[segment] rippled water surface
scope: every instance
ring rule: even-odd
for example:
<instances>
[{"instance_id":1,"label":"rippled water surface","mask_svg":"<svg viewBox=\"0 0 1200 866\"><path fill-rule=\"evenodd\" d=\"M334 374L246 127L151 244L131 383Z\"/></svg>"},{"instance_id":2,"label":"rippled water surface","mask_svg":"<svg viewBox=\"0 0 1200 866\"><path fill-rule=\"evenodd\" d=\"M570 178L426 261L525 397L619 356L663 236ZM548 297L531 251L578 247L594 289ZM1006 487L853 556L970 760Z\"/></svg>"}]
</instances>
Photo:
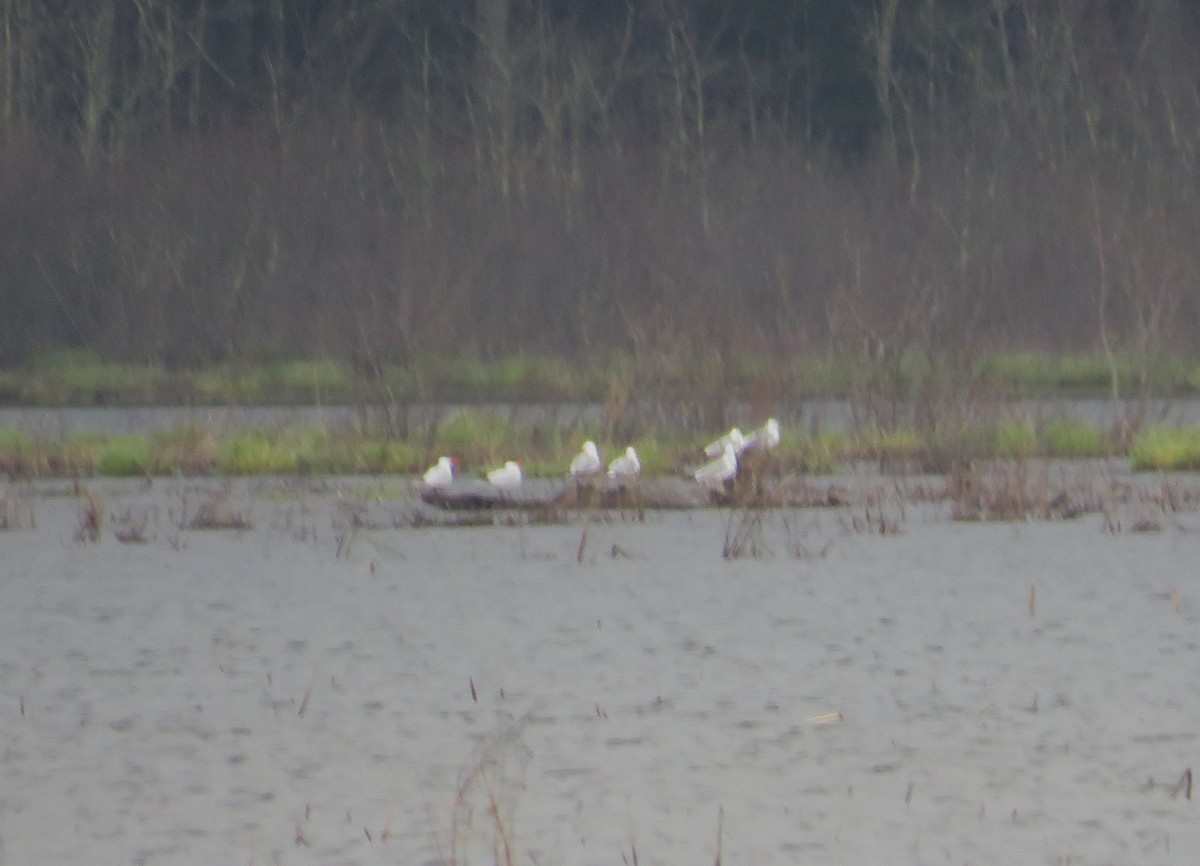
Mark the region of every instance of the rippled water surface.
<instances>
[{"instance_id":1,"label":"rippled water surface","mask_svg":"<svg viewBox=\"0 0 1200 866\"><path fill-rule=\"evenodd\" d=\"M0 407L0 426L22 430L39 436L64 437L83 431L119 435L149 433L192 425L222 431L254 427L274 428L291 425L341 425L381 419L379 410L345 406L156 406L144 407ZM564 423L598 420L601 407L591 404L535 404L469 407L419 404L404 409L410 423L421 423L444 417L459 408L469 408L478 411L496 411L523 421L557 420ZM1103 425L1114 417L1111 401L1100 399L1068 399L1064 400L1036 400L980 404L981 417L1016 415L1021 417L1072 416ZM844 400L807 400L780 414L786 424L801 429L845 429L856 425L855 407ZM1147 407L1146 418L1153 423L1200 425L1200 400L1155 400ZM651 412L646 423L668 426L676 420L673 415ZM731 416L752 423L756 414L747 407L732 407Z\"/></svg>"},{"instance_id":2,"label":"rippled water surface","mask_svg":"<svg viewBox=\"0 0 1200 866\"><path fill-rule=\"evenodd\" d=\"M429 863L616 864L742 863L1190 863L1200 845L1196 806L1180 783L1199 755L1200 681L1200 517L1176 514L1159 533L1106 532L1098 514L1060 523L957 524L935 507L905 509L900 535L859 533L846 511L773 512L765 516L759 559L723 560L728 515L717 510L597 516L582 555L579 524L458 529L391 527L387 517L414 508L409 492L362 480L313 490L248 483L223 491L217 482L96 485L106 519L99 544L78 543L79 505L47 488L23 501L25 527L0 532L0 833L4 863L422 864ZM216 494L254 525L244 532L177 529L181 512ZM144 543L118 543L113 530L144 519ZM372 528L349 529L346 514L365 501Z\"/></svg>"}]
</instances>

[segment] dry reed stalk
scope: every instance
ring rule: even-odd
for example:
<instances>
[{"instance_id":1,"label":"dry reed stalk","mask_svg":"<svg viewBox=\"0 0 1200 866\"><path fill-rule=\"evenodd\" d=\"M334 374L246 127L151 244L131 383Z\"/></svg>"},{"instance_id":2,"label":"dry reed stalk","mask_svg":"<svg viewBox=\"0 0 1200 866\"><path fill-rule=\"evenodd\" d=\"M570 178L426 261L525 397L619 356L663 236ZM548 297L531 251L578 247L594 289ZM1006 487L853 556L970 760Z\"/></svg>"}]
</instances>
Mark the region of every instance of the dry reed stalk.
<instances>
[{"instance_id":1,"label":"dry reed stalk","mask_svg":"<svg viewBox=\"0 0 1200 866\"><path fill-rule=\"evenodd\" d=\"M748 555L752 558L758 559L771 553L764 540L764 513L760 507L748 506L738 511L731 510L726 525L725 539L722 554L724 559L738 559Z\"/></svg>"},{"instance_id":2,"label":"dry reed stalk","mask_svg":"<svg viewBox=\"0 0 1200 866\"><path fill-rule=\"evenodd\" d=\"M150 518L151 510L147 507L136 512L131 508L126 508L120 517L116 519L113 531L117 540L123 543L143 543L147 542L146 531Z\"/></svg>"},{"instance_id":3,"label":"dry reed stalk","mask_svg":"<svg viewBox=\"0 0 1200 866\"><path fill-rule=\"evenodd\" d=\"M1037 602L1037 598L1036 585L1031 585L1028 598L1028 604L1029 614L1032 616L1036 614Z\"/></svg>"},{"instance_id":4,"label":"dry reed stalk","mask_svg":"<svg viewBox=\"0 0 1200 866\"><path fill-rule=\"evenodd\" d=\"M451 818L449 864L453 865L466 862L459 854L460 843L468 840L470 827L475 811L472 800L477 791L482 793L486 814L493 834L492 843L493 862L499 866L513 866L512 809L504 810L502 794L514 792L522 787L521 781L513 777L510 764L513 757L525 757L525 752L520 743L520 734L531 718L531 714L527 714L499 733L484 741L457 790Z\"/></svg>"},{"instance_id":5,"label":"dry reed stalk","mask_svg":"<svg viewBox=\"0 0 1200 866\"><path fill-rule=\"evenodd\" d=\"M583 513L581 532L576 558L577 564L582 564L589 538L589 530L596 513L597 503L597 492L593 486L589 485L586 488L589 494L587 498L587 506ZM580 488L580 492L582 492L584 488Z\"/></svg>"},{"instance_id":6,"label":"dry reed stalk","mask_svg":"<svg viewBox=\"0 0 1200 866\"><path fill-rule=\"evenodd\" d=\"M577 551L577 564L581 564L583 560L587 544L588 538L589 525L586 521L581 528L580 540Z\"/></svg>"},{"instance_id":7,"label":"dry reed stalk","mask_svg":"<svg viewBox=\"0 0 1200 866\"><path fill-rule=\"evenodd\" d=\"M77 542L97 543L100 539L103 521L103 507L101 499L84 488L80 488L78 495L79 507L78 513L79 527L75 537Z\"/></svg>"},{"instance_id":8,"label":"dry reed stalk","mask_svg":"<svg viewBox=\"0 0 1200 866\"><path fill-rule=\"evenodd\" d=\"M1160 521L1150 516L1143 516L1132 523L1130 529L1136 533L1150 533L1159 532L1163 529Z\"/></svg>"},{"instance_id":9,"label":"dry reed stalk","mask_svg":"<svg viewBox=\"0 0 1200 866\"><path fill-rule=\"evenodd\" d=\"M305 715L311 699L319 673L319 668L315 668L309 682L298 710L297 716L301 718Z\"/></svg>"},{"instance_id":10,"label":"dry reed stalk","mask_svg":"<svg viewBox=\"0 0 1200 866\"><path fill-rule=\"evenodd\" d=\"M252 528L252 523L247 513L233 510L228 501L232 493L232 486L228 485L210 494L208 500L201 504L192 518L180 528L247 531ZM186 500L183 512L186 516Z\"/></svg>"},{"instance_id":11,"label":"dry reed stalk","mask_svg":"<svg viewBox=\"0 0 1200 866\"><path fill-rule=\"evenodd\" d=\"M1188 766L1183 773L1179 781L1172 791L1172 797L1176 799L1181 791L1184 793L1186 799L1190 801L1192 798L1193 770Z\"/></svg>"},{"instance_id":12,"label":"dry reed stalk","mask_svg":"<svg viewBox=\"0 0 1200 866\"><path fill-rule=\"evenodd\" d=\"M0 530L18 529L23 528L36 529L36 517L33 506L32 495L27 490L18 491L16 487L10 485L0 497Z\"/></svg>"},{"instance_id":13,"label":"dry reed stalk","mask_svg":"<svg viewBox=\"0 0 1200 866\"><path fill-rule=\"evenodd\" d=\"M718 814L717 833L717 844L715 862L714 866L722 866L723 838L724 811L723 806L719 806Z\"/></svg>"}]
</instances>

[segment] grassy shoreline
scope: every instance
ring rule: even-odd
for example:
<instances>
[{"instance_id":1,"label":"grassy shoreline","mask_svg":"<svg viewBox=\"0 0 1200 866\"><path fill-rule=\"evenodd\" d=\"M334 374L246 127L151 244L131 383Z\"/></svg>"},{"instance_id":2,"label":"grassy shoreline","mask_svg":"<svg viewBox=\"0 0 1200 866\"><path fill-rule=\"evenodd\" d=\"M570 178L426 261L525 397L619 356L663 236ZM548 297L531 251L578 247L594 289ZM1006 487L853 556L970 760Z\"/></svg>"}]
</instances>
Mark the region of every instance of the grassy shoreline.
<instances>
[{"instance_id":1,"label":"grassy shoreline","mask_svg":"<svg viewBox=\"0 0 1200 866\"><path fill-rule=\"evenodd\" d=\"M421 356L404 366L387 365L372 371L357 370L333 358L297 359L266 364L218 364L188 369L111 362L88 350L51 350L36 355L21 366L0 370L0 406L276 405L350 405L377 401L449 403L502 402L602 402L610 396L615 382L634 380L662 395L700 399L750 399L767 392L793 400L850 398L865 388L882 386L902 398L946 387L946 377L977 391L1012 397L1101 397L1110 394L1112 371L1104 356L1019 351L984 354L966 368L932 362L926 354L915 350L898 359L878 363L814 353L776 359L747 353L696 363L696 359L664 357L641 359L617 351L589 361L586 367L561 358L541 355L520 355L491 362L468 358ZM1175 358L1138 367L1127 358L1115 361L1121 393L1131 393L1137 383L1144 394L1160 397L1200 396L1200 360Z\"/></svg>"},{"instance_id":2,"label":"grassy shoreline","mask_svg":"<svg viewBox=\"0 0 1200 866\"><path fill-rule=\"evenodd\" d=\"M636 437L631 443L610 441L594 429L556 422L518 422L503 414L463 408L402 440L347 427L302 426L242 429L222 432L193 425L146 435L112 435L84 431L63 438L37 437L16 429L0 427L0 471L12 478L309 475L416 475L442 454L458 457L462 473L478 476L507 459L523 459L528 477L564 477L571 457L585 438L595 438L607 458L632 443L638 450L646 477L688 473L704 460L701 450L706 441L686 433L662 432ZM858 462L868 461L894 471L944 473L975 460L1091 459L1104 457L1125 460L1134 471L1200 471L1200 428L1146 427L1123 449L1109 430L1066 416L1039 421L1025 420L968 423L925 433L913 429L807 432L788 429L773 456L781 473L832 474Z\"/></svg>"},{"instance_id":3,"label":"grassy shoreline","mask_svg":"<svg viewBox=\"0 0 1200 866\"><path fill-rule=\"evenodd\" d=\"M183 405L343 405L404 407L418 402L474 406L402 426L403 437L356 425L216 430L192 425L149 435L112 435L84 432L54 439L0 427L0 471L12 477L341 474L408 475L419 473L441 453L457 456L465 472L477 475L504 459L523 459L530 477L560 477L583 438L594 438L609 456L631 443L639 450L646 475L685 473L702 461L699 430L737 401L759 406L797 405L811 399L838 399L875 408L846 431L789 430L776 454L781 471L821 474L864 460L904 470L942 472L974 459L1120 458L1139 471L1200 470L1200 430L1145 427L1123 432L1067 416L1015 418L994 412L994 403L1026 398L1107 397L1113 372L1104 357L1017 352L987 354L965 371L938 367L920 353L869 365L817 355L801 355L776 363L760 356L713 357L710 367L663 357L640 365L630 356L612 353L585 369L558 358L524 355L493 363L459 358L417 358L407 367L388 367L369 375L330 359L298 360L258 366L217 365L190 371L111 363L88 351L57 350L42 353L20 368L0 372L0 405L25 407ZM1200 363L1176 359L1143 368L1142 393L1167 398L1200 395ZM602 404L607 424L547 417L532 422L476 404L552 403ZM682 407L687 423L612 423L639 402L652 407ZM878 408L934 398L919 424L911 415L877 424ZM1128 393L1136 372L1133 364L1121 359L1116 365L1120 386Z\"/></svg>"}]
</instances>

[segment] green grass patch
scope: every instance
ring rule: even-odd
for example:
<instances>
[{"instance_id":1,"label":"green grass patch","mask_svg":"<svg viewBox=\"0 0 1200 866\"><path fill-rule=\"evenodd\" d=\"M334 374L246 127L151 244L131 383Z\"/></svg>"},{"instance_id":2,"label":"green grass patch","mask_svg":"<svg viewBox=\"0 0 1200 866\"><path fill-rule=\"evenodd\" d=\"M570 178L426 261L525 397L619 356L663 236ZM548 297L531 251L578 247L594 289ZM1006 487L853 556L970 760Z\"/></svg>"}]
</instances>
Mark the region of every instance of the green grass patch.
<instances>
[{"instance_id":1,"label":"green grass patch","mask_svg":"<svg viewBox=\"0 0 1200 866\"><path fill-rule=\"evenodd\" d=\"M291 474L298 470L301 458L297 451L280 442L279 435L260 429L251 429L229 435L218 442L215 451L216 469L223 474L235 476L251 475Z\"/></svg>"},{"instance_id":2,"label":"green grass patch","mask_svg":"<svg viewBox=\"0 0 1200 866\"><path fill-rule=\"evenodd\" d=\"M157 467L166 473L177 473L190 476L211 474L216 468L216 440L212 433L197 425L188 425L174 430L157 432L151 438L152 448Z\"/></svg>"},{"instance_id":3,"label":"green grass patch","mask_svg":"<svg viewBox=\"0 0 1200 866\"><path fill-rule=\"evenodd\" d=\"M218 402L243 403L256 401L263 398L267 390L267 372L260 368L241 369L226 365L218 365L213 367L191 371L185 374L185 380L189 383L194 396L201 402Z\"/></svg>"},{"instance_id":4,"label":"green grass patch","mask_svg":"<svg viewBox=\"0 0 1200 866\"><path fill-rule=\"evenodd\" d=\"M344 471L356 474L416 474L424 469L425 456L423 450L410 443L395 441L362 441L349 443L343 453L345 457Z\"/></svg>"},{"instance_id":5,"label":"green grass patch","mask_svg":"<svg viewBox=\"0 0 1200 866\"><path fill-rule=\"evenodd\" d=\"M318 403L346 395L351 389L353 377L348 367L334 360L326 358L311 360L294 360L274 365L268 372L268 379L276 386L286 402L312 401Z\"/></svg>"},{"instance_id":6,"label":"green grass patch","mask_svg":"<svg viewBox=\"0 0 1200 866\"><path fill-rule=\"evenodd\" d=\"M477 451L493 453L509 442L511 423L503 413L474 410L458 410L436 427L434 442L437 448L446 453Z\"/></svg>"},{"instance_id":7,"label":"green grass patch","mask_svg":"<svg viewBox=\"0 0 1200 866\"><path fill-rule=\"evenodd\" d=\"M1186 393L1195 394L1200 394L1200 367L1195 367L1185 373L1183 379L1183 389Z\"/></svg>"},{"instance_id":8,"label":"green grass patch","mask_svg":"<svg viewBox=\"0 0 1200 866\"><path fill-rule=\"evenodd\" d=\"M996 423L991 432L993 450L997 456L1010 458L1035 456L1039 446L1036 432L1032 423L1027 420L1016 420Z\"/></svg>"},{"instance_id":9,"label":"green grass patch","mask_svg":"<svg viewBox=\"0 0 1200 866\"><path fill-rule=\"evenodd\" d=\"M858 447L847 434L832 432L803 436L795 436L784 430L776 455L780 467L787 472L821 475L830 474L836 471L840 462L855 459Z\"/></svg>"},{"instance_id":10,"label":"green grass patch","mask_svg":"<svg viewBox=\"0 0 1200 866\"><path fill-rule=\"evenodd\" d=\"M166 370L158 366L123 364L106 362L96 353L89 350L72 350L58 349L44 351L33 356L28 365L28 375L32 381L21 391L38 395L42 401L64 405L90 405L151 403L171 378Z\"/></svg>"},{"instance_id":11,"label":"green grass patch","mask_svg":"<svg viewBox=\"0 0 1200 866\"><path fill-rule=\"evenodd\" d=\"M1112 387L1112 370L1105 358L1096 356L1067 355L1058 359L1058 370L1057 387L1068 392L1101 392ZM1116 359L1114 363L1120 387L1127 387L1132 380L1132 364L1124 359Z\"/></svg>"},{"instance_id":12,"label":"green grass patch","mask_svg":"<svg viewBox=\"0 0 1200 866\"><path fill-rule=\"evenodd\" d=\"M34 450L37 442L31 434L11 428L0 428L0 454L9 454L17 452Z\"/></svg>"},{"instance_id":13,"label":"green grass patch","mask_svg":"<svg viewBox=\"0 0 1200 866\"><path fill-rule=\"evenodd\" d=\"M1130 465L1136 471L1200 471L1200 428L1175 428L1155 427L1144 431L1136 437L1129 450Z\"/></svg>"},{"instance_id":14,"label":"green grass patch","mask_svg":"<svg viewBox=\"0 0 1200 866\"><path fill-rule=\"evenodd\" d=\"M926 448L928 441L915 430L903 428L888 431L870 430L855 437L850 437L842 447L847 447L854 441L854 457L864 457L876 460L906 460L915 458Z\"/></svg>"},{"instance_id":15,"label":"green grass patch","mask_svg":"<svg viewBox=\"0 0 1200 866\"><path fill-rule=\"evenodd\" d=\"M118 363L85 349L51 349L34 354L21 367L0 371L0 403L34 405L132 405L181 401L185 403L346 403L370 394L380 399L450 403L600 402L608 398L614 380L636 372L637 393L652 399L685 400L752 399L766 392L813 398L851 397L869 391L902 400L930 393L955 393L979 383L1012 395L1104 395L1111 389L1110 365L1102 354L1025 351L997 352L982 357L969 369L916 345L880 361L830 345L829 349L781 356L742 350L723 356L713 351L679 349L634 355L619 349L598 349L583 363L557 355L526 353L487 361L468 355L418 353L409 364L386 366L378 377L361 374L334 357L299 358L266 363L225 362L190 370L172 370L148 364ZM1143 371L1151 395L1200 394L1200 370L1195 359L1177 357L1138 362L1128 357L1115 360L1121 391L1133 391Z\"/></svg>"},{"instance_id":16,"label":"green grass patch","mask_svg":"<svg viewBox=\"0 0 1200 866\"><path fill-rule=\"evenodd\" d=\"M792 384L794 392L802 396L828 398L845 395L851 393L854 380L854 373L850 365L843 361L821 354L807 354L794 357L785 365L786 373Z\"/></svg>"},{"instance_id":17,"label":"green grass patch","mask_svg":"<svg viewBox=\"0 0 1200 866\"><path fill-rule=\"evenodd\" d=\"M150 475L155 468L150 439L144 436L123 436L110 439L98 449L94 458L94 471L97 476L122 477Z\"/></svg>"},{"instance_id":18,"label":"green grass patch","mask_svg":"<svg viewBox=\"0 0 1200 866\"><path fill-rule=\"evenodd\" d=\"M1094 458L1108 455L1113 452L1114 447L1109 436L1099 428L1094 425L1072 417L1056 417L1045 423L1039 433L1040 450L1045 456L1063 458Z\"/></svg>"}]
</instances>

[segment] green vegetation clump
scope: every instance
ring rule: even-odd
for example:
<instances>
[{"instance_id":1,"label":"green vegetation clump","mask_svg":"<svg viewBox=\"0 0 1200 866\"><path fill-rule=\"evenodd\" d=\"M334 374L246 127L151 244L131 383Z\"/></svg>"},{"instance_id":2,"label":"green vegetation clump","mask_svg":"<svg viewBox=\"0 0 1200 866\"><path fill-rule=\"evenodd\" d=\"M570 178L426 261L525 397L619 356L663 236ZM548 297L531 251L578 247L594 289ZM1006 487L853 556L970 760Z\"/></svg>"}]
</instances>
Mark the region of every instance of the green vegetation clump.
<instances>
[{"instance_id":1,"label":"green vegetation clump","mask_svg":"<svg viewBox=\"0 0 1200 866\"><path fill-rule=\"evenodd\" d=\"M1139 368L1130 357L1116 357L1111 364L1103 355L1072 354L1017 351L991 354L982 358L974 367L979 380L1001 391L1023 396L1078 395L1106 395L1111 391L1114 368L1118 387L1123 392L1130 392L1143 372L1149 393L1167 395L1200 391L1200 373L1192 362L1182 359L1164 358L1146 362Z\"/></svg>"},{"instance_id":2,"label":"green vegetation clump","mask_svg":"<svg viewBox=\"0 0 1200 866\"><path fill-rule=\"evenodd\" d=\"M34 450L36 443L34 437L28 433L11 428L0 428L0 454L9 455L20 452Z\"/></svg>"},{"instance_id":3,"label":"green vegetation clump","mask_svg":"<svg viewBox=\"0 0 1200 866\"><path fill-rule=\"evenodd\" d=\"M239 369L223 364L186 373L185 378L198 402L220 402L243 403L261 400L265 396L267 379L266 371L260 368Z\"/></svg>"},{"instance_id":4,"label":"green vegetation clump","mask_svg":"<svg viewBox=\"0 0 1200 866\"><path fill-rule=\"evenodd\" d=\"M997 456L1011 458L1036 456L1038 449L1038 438L1033 424L1028 420L999 422L995 425L992 432L994 450Z\"/></svg>"},{"instance_id":5,"label":"green vegetation clump","mask_svg":"<svg viewBox=\"0 0 1200 866\"><path fill-rule=\"evenodd\" d=\"M151 452L151 440L144 436L122 436L109 439L95 454L93 468L96 475L101 476L122 477L150 475L155 467Z\"/></svg>"},{"instance_id":6,"label":"green vegetation clump","mask_svg":"<svg viewBox=\"0 0 1200 866\"><path fill-rule=\"evenodd\" d=\"M858 437L852 437L857 441L856 457L885 461L900 461L914 459L928 446L928 440L914 430L905 428L898 428L887 432L873 429Z\"/></svg>"},{"instance_id":7,"label":"green vegetation clump","mask_svg":"<svg viewBox=\"0 0 1200 866\"><path fill-rule=\"evenodd\" d=\"M1056 385L1065 392L1099 392L1111 387L1113 371L1104 358L1096 356L1067 355L1058 359L1058 375ZM1127 388L1132 380L1133 365L1126 359L1120 358L1114 361L1119 387Z\"/></svg>"},{"instance_id":8,"label":"green vegetation clump","mask_svg":"<svg viewBox=\"0 0 1200 866\"><path fill-rule=\"evenodd\" d=\"M383 441L369 440L352 444L347 451L348 457L345 471L357 474L415 474L425 469L425 456L422 450L410 443L394 441Z\"/></svg>"},{"instance_id":9,"label":"green vegetation clump","mask_svg":"<svg viewBox=\"0 0 1200 866\"><path fill-rule=\"evenodd\" d=\"M1072 458L1093 458L1105 456L1113 452L1114 447L1109 437L1100 429L1081 420L1069 417L1056 417L1047 422L1039 432L1040 451L1049 457Z\"/></svg>"},{"instance_id":10,"label":"green vegetation clump","mask_svg":"<svg viewBox=\"0 0 1200 866\"><path fill-rule=\"evenodd\" d=\"M511 424L501 413L470 410L458 410L448 420L438 426L435 433L435 444L443 450L458 451L477 449L494 452L509 441Z\"/></svg>"},{"instance_id":11,"label":"green vegetation clump","mask_svg":"<svg viewBox=\"0 0 1200 866\"><path fill-rule=\"evenodd\" d=\"M156 466L166 473L178 473L191 476L212 474L216 467L216 439L212 433L196 425L188 425L177 429L159 432L150 437Z\"/></svg>"},{"instance_id":12,"label":"green vegetation clump","mask_svg":"<svg viewBox=\"0 0 1200 866\"><path fill-rule=\"evenodd\" d=\"M1184 377L1184 390L1189 393L1194 394L1200 394L1200 367L1195 367L1187 372Z\"/></svg>"},{"instance_id":13,"label":"green vegetation clump","mask_svg":"<svg viewBox=\"0 0 1200 866\"><path fill-rule=\"evenodd\" d=\"M1129 458L1131 467L1136 471L1200 471L1200 428L1177 428L1155 427L1144 431L1136 437L1130 447Z\"/></svg>"},{"instance_id":14,"label":"green vegetation clump","mask_svg":"<svg viewBox=\"0 0 1200 866\"><path fill-rule=\"evenodd\" d=\"M326 402L332 399L342 399L349 393L353 377L348 367L331 359L324 358L312 360L294 360L275 365L268 371L267 380L274 384L283 401L288 403L309 401L317 403Z\"/></svg>"},{"instance_id":15,"label":"green vegetation clump","mask_svg":"<svg viewBox=\"0 0 1200 866\"><path fill-rule=\"evenodd\" d=\"M261 429L250 429L227 436L219 442L216 448L216 469L224 475L258 475L287 474L296 472L300 464L297 453L280 442L277 435Z\"/></svg>"},{"instance_id":16,"label":"green vegetation clump","mask_svg":"<svg viewBox=\"0 0 1200 866\"><path fill-rule=\"evenodd\" d=\"M377 375L358 372L342 361L330 357L300 358L266 364L220 363L194 369L172 370L156 366L114 363L89 350L50 349L32 356L23 367L0 371L0 405L136 405L162 403L346 404L359 401L502 404L552 402L603 402L620 382L651 399L700 402L748 400L766 395L805 398L855 398L863 396L903 401L981 384L1005 396L1108 395L1112 372L1105 357L1020 351L986 355L965 370L913 345L898 355L880 358L835 352L808 352L781 358L739 351L726 358L715 352L667 351L635 354L612 349L595 353L584 366L562 357L527 352L486 362L470 355L417 354L408 365L386 364ZM1114 360L1120 389L1128 393L1144 373L1147 393L1162 395L1200 393L1200 368L1186 359L1159 359L1139 367L1126 357Z\"/></svg>"},{"instance_id":17,"label":"green vegetation clump","mask_svg":"<svg viewBox=\"0 0 1200 866\"><path fill-rule=\"evenodd\" d=\"M28 366L28 376L33 380L28 387L19 390L31 396L40 396L41 401L62 405L91 405L128 404L152 402L169 378L164 368L150 365L131 365L106 362L97 353L90 350L71 350L60 349L41 352L32 357Z\"/></svg>"}]
</instances>

